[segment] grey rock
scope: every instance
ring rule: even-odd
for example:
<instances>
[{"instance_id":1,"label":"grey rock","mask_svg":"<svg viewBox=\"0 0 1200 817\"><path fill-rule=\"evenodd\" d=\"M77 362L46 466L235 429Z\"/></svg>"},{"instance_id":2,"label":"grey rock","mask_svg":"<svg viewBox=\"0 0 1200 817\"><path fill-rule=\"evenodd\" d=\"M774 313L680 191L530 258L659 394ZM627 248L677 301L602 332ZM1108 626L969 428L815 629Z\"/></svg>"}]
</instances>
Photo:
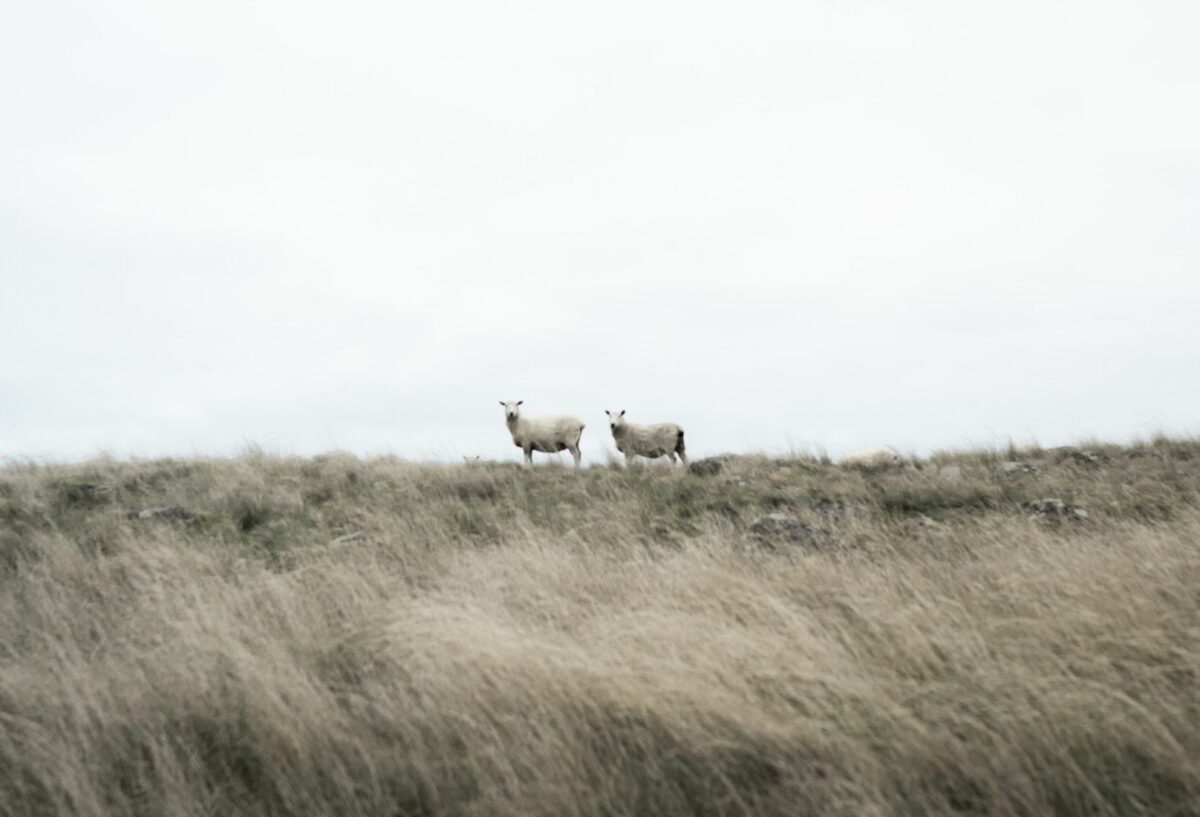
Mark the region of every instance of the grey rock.
<instances>
[{"instance_id":1,"label":"grey rock","mask_svg":"<svg viewBox=\"0 0 1200 817\"><path fill-rule=\"evenodd\" d=\"M956 465L950 465L939 468L937 472L938 479L944 482L952 484L961 482L962 478L962 470L960 466Z\"/></svg>"},{"instance_id":2,"label":"grey rock","mask_svg":"<svg viewBox=\"0 0 1200 817\"><path fill-rule=\"evenodd\" d=\"M813 505L813 509L823 520L833 523L838 523L850 521L866 521L870 516L870 511L865 505L848 501L844 499L822 499Z\"/></svg>"},{"instance_id":3,"label":"grey rock","mask_svg":"<svg viewBox=\"0 0 1200 817\"><path fill-rule=\"evenodd\" d=\"M1029 514L1032 520L1055 522L1062 521L1085 521L1089 519L1089 514L1087 510L1062 499L1051 497L1023 503L1021 508Z\"/></svg>"},{"instance_id":4,"label":"grey rock","mask_svg":"<svg viewBox=\"0 0 1200 817\"><path fill-rule=\"evenodd\" d=\"M1053 454L1058 462L1070 460L1085 466L1100 466L1109 461L1109 456L1101 452L1076 448L1069 446L1063 446L1050 449L1047 453Z\"/></svg>"},{"instance_id":5,"label":"grey rock","mask_svg":"<svg viewBox=\"0 0 1200 817\"><path fill-rule=\"evenodd\" d=\"M749 527L746 538L746 546L756 549L779 550L785 547L798 547L811 550L827 550L837 545L837 540L830 532L786 514L774 513L757 518Z\"/></svg>"},{"instance_id":6,"label":"grey rock","mask_svg":"<svg viewBox=\"0 0 1200 817\"><path fill-rule=\"evenodd\" d=\"M689 473L698 476L714 476L720 474L728 464L734 461L736 457L730 454L723 454L694 461L689 464Z\"/></svg>"}]
</instances>

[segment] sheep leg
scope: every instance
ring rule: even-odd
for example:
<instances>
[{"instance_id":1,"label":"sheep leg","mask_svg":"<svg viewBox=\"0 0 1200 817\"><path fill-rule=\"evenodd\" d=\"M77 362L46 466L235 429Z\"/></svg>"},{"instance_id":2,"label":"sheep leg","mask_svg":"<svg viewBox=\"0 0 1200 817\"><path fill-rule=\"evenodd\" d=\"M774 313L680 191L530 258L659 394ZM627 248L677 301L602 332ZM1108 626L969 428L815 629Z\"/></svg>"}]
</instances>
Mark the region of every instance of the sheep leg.
<instances>
[{"instance_id":1,"label":"sheep leg","mask_svg":"<svg viewBox=\"0 0 1200 817\"><path fill-rule=\"evenodd\" d=\"M577 470L581 467L581 452L580 448L578 444L571 446L567 446L574 459L574 463Z\"/></svg>"},{"instance_id":2,"label":"sheep leg","mask_svg":"<svg viewBox=\"0 0 1200 817\"><path fill-rule=\"evenodd\" d=\"M676 456L674 452L668 452L669 459L672 466L676 464Z\"/></svg>"},{"instance_id":3,"label":"sheep leg","mask_svg":"<svg viewBox=\"0 0 1200 817\"><path fill-rule=\"evenodd\" d=\"M625 452L626 464L627 469L634 467L635 455L630 451Z\"/></svg>"},{"instance_id":4,"label":"sheep leg","mask_svg":"<svg viewBox=\"0 0 1200 817\"><path fill-rule=\"evenodd\" d=\"M532 467L532 461L533 463L532 454L533 450L531 446L527 446L523 448L524 454L524 458L526 467Z\"/></svg>"}]
</instances>

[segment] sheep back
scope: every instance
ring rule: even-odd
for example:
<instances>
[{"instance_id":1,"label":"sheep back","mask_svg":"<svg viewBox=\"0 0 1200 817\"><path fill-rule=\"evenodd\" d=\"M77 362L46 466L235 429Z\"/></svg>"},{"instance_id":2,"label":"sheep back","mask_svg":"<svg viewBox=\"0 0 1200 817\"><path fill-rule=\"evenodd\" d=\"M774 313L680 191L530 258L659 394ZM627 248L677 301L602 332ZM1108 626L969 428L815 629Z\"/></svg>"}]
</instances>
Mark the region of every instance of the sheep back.
<instances>
[{"instance_id":1,"label":"sheep back","mask_svg":"<svg viewBox=\"0 0 1200 817\"><path fill-rule=\"evenodd\" d=\"M538 452L549 453L559 452L578 445L585 424L577 418L566 416L529 418L521 417L511 431L515 446L523 448L527 446Z\"/></svg>"},{"instance_id":2,"label":"sheep back","mask_svg":"<svg viewBox=\"0 0 1200 817\"><path fill-rule=\"evenodd\" d=\"M682 428L676 424L668 423L649 425L641 425L626 423L621 427L619 434L614 434L614 440L619 451L626 454L633 454L653 458L667 455L676 450L683 432Z\"/></svg>"},{"instance_id":3,"label":"sheep back","mask_svg":"<svg viewBox=\"0 0 1200 817\"><path fill-rule=\"evenodd\" d=\"M889 448L879 448L854 453L847 456L843 459L843 465L849 466L874 467L893 465L900 462L900 457L895 451Z\"/></svg>"}]
</instances>

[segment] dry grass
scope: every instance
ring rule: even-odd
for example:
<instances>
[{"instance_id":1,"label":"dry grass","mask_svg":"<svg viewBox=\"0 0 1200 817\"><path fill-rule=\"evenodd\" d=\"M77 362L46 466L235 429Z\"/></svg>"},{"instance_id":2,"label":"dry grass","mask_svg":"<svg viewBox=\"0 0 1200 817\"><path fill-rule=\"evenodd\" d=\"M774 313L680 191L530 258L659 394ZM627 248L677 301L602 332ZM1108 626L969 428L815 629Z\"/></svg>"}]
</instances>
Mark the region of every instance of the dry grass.
<instances>
[{"instance_id":1,"label":"dry grass","mask_svg":"<svg viewBox=\"0 0 1200 817\"><path fill-rule=\"evenodd\" d=\"M988 452L940 456L918 469L860 474L808 459L741 458L713 477L643 470L429 466L335 455L304 461L250 455L235 461L93 462L71 468L12 464L0 470L0 809L6 815L379 815L812 814L1183 815L1200 811L1200 442L1158 440L1131 448L1095 447L1108 462L1080 462L1068 452ZM743 533L755 516L786 512L829 531L836 547L747 552ZM1032 521L1020 502L1060 496L1089 510L1087 521ZM175 503L197 514L193 519L129 519L127 511ZM1003 473L999 463L1013 457L1043 459L1041 473Z\"/></svg>"}]
</instances>

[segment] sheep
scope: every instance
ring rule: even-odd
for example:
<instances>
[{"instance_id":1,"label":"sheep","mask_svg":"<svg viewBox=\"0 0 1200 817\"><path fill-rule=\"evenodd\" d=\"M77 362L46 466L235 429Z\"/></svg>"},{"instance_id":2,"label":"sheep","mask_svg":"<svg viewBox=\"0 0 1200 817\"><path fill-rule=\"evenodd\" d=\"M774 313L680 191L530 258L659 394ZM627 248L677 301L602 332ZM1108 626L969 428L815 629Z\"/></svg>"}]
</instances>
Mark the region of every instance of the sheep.
<instances>
[{"instance_id":1,"label":"sheep","mask_svg":"<svg viewBox=\"0 0 1200 817\"><path fill-rule=\"evenodd\" d=\"M520 407L524 401L499 401L505 410L506 425L512 436L514 445L523 449L526 468L532 466L532 455L534 451L553 453L569 450L574 458L575 468L580 468L581 454L579 444L585 424L576 418L568 416L558 416L531 418L521 416Z\"/></svg>"},{"instance_id":2,"label":"sheep","mask_svg":"<svg viewBox=\"0 0 1200 817\"><path fill-rule=\"evenodd\" d=\"M615 414L606 410L610 422L610 426L617 448L625 455L627 466L632 465L637 455L653 459L666 455L674 465L677 453L685 468L688 464L684 440L684 430L678 425L671 423L648 425L638 425L625 421L625 409Z\"/></svg>"},{"instance_id":3,"label":"sheep","mask_svg":"<svg viewBox=\"0 0 1200 817\"><path fill-rule=\"evenodd\" d=\"M846 456L842 461L842 465L846 467L873 468L881 468L901 464L902 460L898 453L892 449L886 448L873 449L857 452Z\"/></svg>"}]
</instances>

